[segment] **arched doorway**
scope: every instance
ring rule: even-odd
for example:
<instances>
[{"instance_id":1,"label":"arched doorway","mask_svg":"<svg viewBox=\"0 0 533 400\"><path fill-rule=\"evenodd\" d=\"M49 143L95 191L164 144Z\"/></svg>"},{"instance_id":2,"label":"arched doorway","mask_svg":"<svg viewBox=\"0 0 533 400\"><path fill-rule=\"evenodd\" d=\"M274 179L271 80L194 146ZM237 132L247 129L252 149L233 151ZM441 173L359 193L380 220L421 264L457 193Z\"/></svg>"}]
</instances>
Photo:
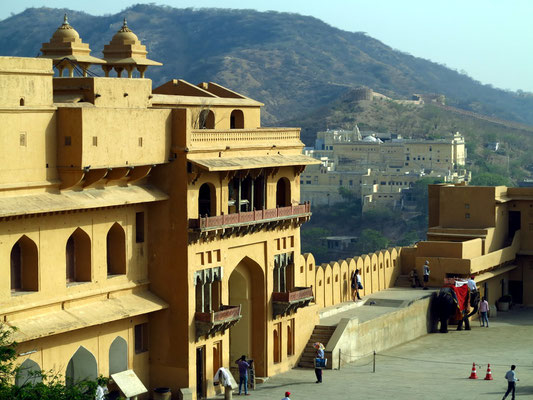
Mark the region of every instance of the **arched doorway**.
<instances>
[{"instance_id":1,"label":"arched doorway","mask_svg":"<svg viewBox=\"0 0 533 400\"><path fill-rule=\"evenodd\" d=\"M212 184L208 183L204 183L199 190L199 194L198 211L199 217L212 216L216 216L216 198L215 194L216 189Z\"/></svg>"},{"instance_id":2,"label":"arched doorway","mask_svg":"<svg viewBox=\"0 0 533 400\"><path fill-rule=\"evenodd\" d=\"M10 256L11 278L11 291L38 291L38 253L36 244L24 234L15 244L12 248Z\"/></svg>"},{"instance_id":3,"label":"arched doorway","mask_svg":"<svg viewBox=\"0 0 533 400\"><path fill-rule=\"evenodd\" d=\"M91 241L87 233L80 228L77 228L72 235L68 238L66 246L66 275L67 283L74 282L86 282L91 281Z\"/></svg>"},{"instance_id":4,"label":"arched doorway","mask_svg":"<svg viewBox=\"0 0 533 400\"><path fill-rule=\"evenodd\" d=\"M128 368L128 359L127 344L126 340L119 336L118 335L112 343L109 350L109 375L127 370Z\"/></svg>"},{"instance_id":5,"label":"arched doorway","mask_svg":"<svg viewBox=\"0 0 533 400\"><path fill-rule=\"evenodd\" d=\"M244 127L244 116L242 110L234 110L231 112L230 119L230 128L233 129L243 129Z\"/></svg>"},{"instance_id":6,"label":"arched doorway","mask_svg":"<svg viewBox=\"0 0 533 400\"><path fill-rule=\"evenodd\" d=\"M260 266L256 262L246 256L232 272L229 278L229 305L241 305L241 312L242 316L241 320L230 329L230 363L233 364L237 359L243 355L250 359L254 359L256 374L259 376L266 376L266 356L265 352L266 344L265 332L266 312L265 304L264 273Z\"/></svg>"},{"instance_id":7,"label":"arched doorway","mask_svg":"<svg viewBox=\"0 0 533 400\"><path fill-rule=\"evenodd\" d=\"M106 241L107 247L107 275L117 275L126 273L126 253L125 234L124 230L120 224L114 223L108 232Z\"/></svg>"},{"instance_id":8,"label":"arched doorway","mask_svg":"<svg viewBox=\"0 0 533 400\"><path fill-rule=\"evenodd\" d=\"M73 384L80 381L89 379L90 380L97 380L97 363L95 358L92 353L88 351L84 346L80 346L68 363L65 376L67 384Z\"/></svg>"},{"instance_id":9,"label":"arched doorway","mask_svg":"<svg viewBox=\"0 0 533 400\"><path fill-rule=\"evenodd\" d=\"M290 182L287 178L283 177L278 180L276 188L276 207L285 207L291 205L291 191Z\"/></svg>"}]
</instances>

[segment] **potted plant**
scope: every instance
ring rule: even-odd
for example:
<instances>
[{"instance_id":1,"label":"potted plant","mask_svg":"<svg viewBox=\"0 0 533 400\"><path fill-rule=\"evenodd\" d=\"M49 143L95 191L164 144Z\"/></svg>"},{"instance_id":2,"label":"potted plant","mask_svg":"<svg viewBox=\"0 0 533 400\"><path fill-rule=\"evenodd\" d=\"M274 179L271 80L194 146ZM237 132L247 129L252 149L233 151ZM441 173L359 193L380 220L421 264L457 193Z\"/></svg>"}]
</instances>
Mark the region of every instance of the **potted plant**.
<instances>
[{"instance_id":1,"label":"potted plant","mask_svg":"<svg viewBox=\"0 0 533 400\"><path fill-rule=\"evenodd\" d=\"M512 302L512 296L508 294L503 296L498 299L497 304L498 311L508 311L511 306Z\"/></svg>"}]
</instances>

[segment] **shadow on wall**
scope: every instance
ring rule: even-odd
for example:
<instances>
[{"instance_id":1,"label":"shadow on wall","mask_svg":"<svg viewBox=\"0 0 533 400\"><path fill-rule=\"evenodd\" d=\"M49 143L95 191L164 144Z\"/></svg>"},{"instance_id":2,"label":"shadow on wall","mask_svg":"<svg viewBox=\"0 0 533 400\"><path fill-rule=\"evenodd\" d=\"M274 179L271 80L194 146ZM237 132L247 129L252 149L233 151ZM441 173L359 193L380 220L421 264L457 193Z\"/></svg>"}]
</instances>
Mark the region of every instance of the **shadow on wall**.
<instances>
[{"instance_id":1,"label":"shadow on wall","mask_svg":"<svg viewBox=\"0 0 533 400\"><path fill-rule=\"evenodd\" d=\"M396 280L401 271L400 254L403 248L399 247L379 251L372 253L316 266L314 256L309 253L303 254L299 270L295 271L296 279L301 285L313 288L316 304L322 307L326 307L351 300L351 275L356 269L360 270L361 279L364 289L359 291L361 296L368 295L394 286Z\"/></svg>"}]
</instances>

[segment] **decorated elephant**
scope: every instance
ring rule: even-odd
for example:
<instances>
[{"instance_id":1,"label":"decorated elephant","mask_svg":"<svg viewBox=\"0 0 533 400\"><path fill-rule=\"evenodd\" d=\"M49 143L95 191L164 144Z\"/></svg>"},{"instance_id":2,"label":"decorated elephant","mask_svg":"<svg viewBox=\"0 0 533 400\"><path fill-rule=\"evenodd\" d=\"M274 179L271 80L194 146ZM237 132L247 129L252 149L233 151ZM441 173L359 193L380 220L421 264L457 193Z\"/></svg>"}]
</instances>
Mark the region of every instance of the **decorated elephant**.
<instances>
[{"instance_id":1,"label":"decorated elephant","mask_svg":"<svg viewBox=\"0 0 533 400\"><path fill-rule=\"evenodd\" d=\"M473 315L477 312L479 304L479 293L477 290L471 291L466 284L461 284L459 280L457 284L453 283L445 285L439 292L434 299L433 304L433 309L434 315L440 322L440 333L448 333L448 320L453 316L458 322L457 330L463 330L463 322L466 330L471 330L470 326L469 317Z\"/></svg>"}]
</instances>

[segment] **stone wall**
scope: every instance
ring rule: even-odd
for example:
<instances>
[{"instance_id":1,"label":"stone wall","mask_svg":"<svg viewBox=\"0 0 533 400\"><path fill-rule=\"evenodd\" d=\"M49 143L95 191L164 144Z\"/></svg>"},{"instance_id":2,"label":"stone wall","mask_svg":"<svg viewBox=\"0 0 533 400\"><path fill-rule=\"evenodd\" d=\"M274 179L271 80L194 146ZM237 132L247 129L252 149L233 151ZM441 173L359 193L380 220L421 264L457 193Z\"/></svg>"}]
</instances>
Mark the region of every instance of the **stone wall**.
<instances>
[{"instance_id":1,"label":"stone wall","mask_svg":"<svg viewBox=\"0 0 533 400\"><path fill-rule=\"evenodd\" d=\"M330 306L351 300L351 276L355 269L359 269L364 289L359 292L361 296L368 295L392 287L401 271L401 254L402 248L398 247L379 251L372 253L316 266L313 254L303 254L299 269L295 273L296 283L301 286L313 287L316 304L321 308Z\"/></svg>"}]
</instances>

